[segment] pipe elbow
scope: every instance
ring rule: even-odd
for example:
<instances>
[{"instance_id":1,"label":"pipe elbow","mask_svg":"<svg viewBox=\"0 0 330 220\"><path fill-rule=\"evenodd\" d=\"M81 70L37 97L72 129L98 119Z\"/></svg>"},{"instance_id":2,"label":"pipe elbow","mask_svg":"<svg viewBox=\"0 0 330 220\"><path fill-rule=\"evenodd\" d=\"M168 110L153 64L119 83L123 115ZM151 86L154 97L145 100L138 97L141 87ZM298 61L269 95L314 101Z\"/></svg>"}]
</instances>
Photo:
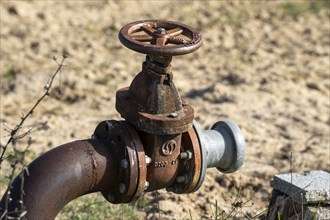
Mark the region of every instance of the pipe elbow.
<instances>
[{"instance_id":1,"label":"pipe elbow","mask_svg":"<svg viewBox=\"0 0 330 220\"><path fill-rule=\"evenodd\" d=\"M0 215L6 211L9 216L17 217L17 210L27 210L26 219L54 219L63 207L72 200L82 195L110 188L113 180L117 178L116 168L110 150L102 141L95 139L77 141L62 145L47 152L35 160L18 176L15 179L11 185L10 191L5 193L0 203Z\"/></svg>"}]
</instances>

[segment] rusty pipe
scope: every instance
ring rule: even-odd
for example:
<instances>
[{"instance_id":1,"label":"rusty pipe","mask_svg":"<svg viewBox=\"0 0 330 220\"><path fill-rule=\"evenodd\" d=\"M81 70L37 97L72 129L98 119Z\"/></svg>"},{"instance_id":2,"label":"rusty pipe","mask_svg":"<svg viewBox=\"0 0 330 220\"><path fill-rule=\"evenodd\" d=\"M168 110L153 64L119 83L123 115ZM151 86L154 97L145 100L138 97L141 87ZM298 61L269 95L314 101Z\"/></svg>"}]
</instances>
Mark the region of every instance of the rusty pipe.
<instances>
[{"instance_id":1,"label":"rusty pipe","mask_svg":"<svg viewBox=\"0 0 330 220\"><path fill-rule=\"evenodd\" d=\"M24 173L23 179L19 176L13 181L10 191L10 201L8 205L8 216L18 217L21 213L21 197L23 194L23 204L27 212L25 217L28 219L54 219L64 206L72 200L80 196L90 193L108 189L112 187L118 176L118 168L115 162L115 157L110 153L111 149L100 140L94 139L80 140L62 145L47 152L28 165L27 169ZM0 217L6 209L6 192L0 203Z\"/></svg>"}]
</instances>

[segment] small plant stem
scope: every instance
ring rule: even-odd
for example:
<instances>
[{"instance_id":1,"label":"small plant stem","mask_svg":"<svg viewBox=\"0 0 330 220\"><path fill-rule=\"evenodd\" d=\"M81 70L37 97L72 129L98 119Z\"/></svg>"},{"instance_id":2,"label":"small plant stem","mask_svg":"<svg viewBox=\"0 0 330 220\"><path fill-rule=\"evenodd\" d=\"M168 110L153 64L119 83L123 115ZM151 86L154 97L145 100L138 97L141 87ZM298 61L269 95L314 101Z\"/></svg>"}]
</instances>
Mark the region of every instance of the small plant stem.
<instances>
[{"instance_id":1,"label":"small plant stem","mask_svg":"<svg viewBox=\"0 0 330 220\"><path fill-rule=\"evenodd\" d=\"M14 129L10 132L10 137L5 145L3 146L2 151L0 157L0 165L4 160L4 156L7 149L10 143L14 143L17 138L16 135L18 131L19 131L26 120L34 111L38 105L42 102L45 97L49 95L49 92L52 86L54 80L56 76L60 71L64 65L64 62L67 57L66 55L63 55L63 57L60 63L58 63L58 67L51 77L48 84L45 86L45 90L44 94L40 97L26 115L22 117L20 123L16 125Z\"/></svg>"},{"instance_id":2,"label":"small plant stem","mask_svg":"<svg viewBox=\"0 0 330 220\"><path fill-rule=\"evenodd\" d=\"M293 176L292 172L293 174L292 165L292 150L290 153L290 173L291 179L291 183L292 185Z\"/></svg>"}]
</instances>

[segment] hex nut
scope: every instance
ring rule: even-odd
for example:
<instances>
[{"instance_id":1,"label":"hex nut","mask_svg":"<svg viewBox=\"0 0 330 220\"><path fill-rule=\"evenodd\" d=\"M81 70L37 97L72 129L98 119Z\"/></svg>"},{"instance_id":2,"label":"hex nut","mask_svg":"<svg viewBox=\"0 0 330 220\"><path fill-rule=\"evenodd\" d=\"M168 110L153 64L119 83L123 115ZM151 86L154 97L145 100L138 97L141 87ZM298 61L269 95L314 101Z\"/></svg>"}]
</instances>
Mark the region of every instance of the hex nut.
<instances>
[{"instance_id":1,"label":"hex nut","mask_svg":"<svg viewBox=\"0 0 330 220\"><path fill-rule=\"evenodd\" d=\"M149 186L149 182L146 181L144 186L144 190L146 190Z\"/></svg>"},{"instance_id":2,"label":"hex nut","mask_svg":"<svg viewBox=\"0 0 330 220\"><path fill-rule=\"evenodd\" d=\"M146 163L147 167L152 161L152 160L149 156L145 155Z\"/></svg>"},{"instance_id":3,"label":"hex nut","mask_svg":"<svg viewBox=\"0 0 330 220\"><path fill-rule=\"evenodd\" d=\"M120 183L119 186L119 191L121 194L125 193L127 187L126 186L124 183Z\"/></svg>"},{"instance_id":4,"label":"hex nut","mask_svg":"<svg viewBox=\"0 0 330 220\"><path fill-rule=\"evenodd\" d=\"M192 159L192 155L193 156L191 151L187 150L184 152L180 153L180 159L189 159L187 160Z\"/></svg>"},{"instance_id":5,"label":"hex nut","mask_svg":"<svg viewBox=\"0 0 330 220\"><path fill-rule=\"evenodd\" d=\"M121 159L121 168L126 169L128 168L129 164L128 160L127 159L123 159L122 161Z\"/></svg>"},{"instance_id":6,"label":"hex nut","mask_svg":"<svg viewBox=\"0 0 330 220\"><path fill-rule=\"evenodd\" d=\"M170 192L174 191L174 186L168 186L170 187L166 187L166 191Z\"/></svg>"},{"instance_id":7,"label":"hex nut","mask_svg":"<svg viewBox=\"0 0 330 220\"><path fill-rule=\"evenodd\" d=\"M109 193L108 196L108 200L112 203L116 202L115 201L115 195L113 193Z\"/></svg>"},{"instance_id":8,"label":"hex nut","mask_svg":"<svg viewBox=\"0 0 330 220\"><path fill-rule=\"evenodd\" d=\"M182 183L186 182L187 178L186 174L185 174L181 176L177 176L176 178L176 182L178 183Z\"/></svg>"}]
</instances>

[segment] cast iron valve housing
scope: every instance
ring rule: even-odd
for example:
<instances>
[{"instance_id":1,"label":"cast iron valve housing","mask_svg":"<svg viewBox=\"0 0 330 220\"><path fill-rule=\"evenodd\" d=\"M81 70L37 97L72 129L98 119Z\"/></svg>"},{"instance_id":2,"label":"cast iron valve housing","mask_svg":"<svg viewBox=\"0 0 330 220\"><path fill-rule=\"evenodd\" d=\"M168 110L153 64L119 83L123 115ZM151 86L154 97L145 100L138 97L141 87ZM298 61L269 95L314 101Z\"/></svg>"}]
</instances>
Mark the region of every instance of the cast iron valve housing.
<instances>
[{"instance_id":1,"label":"cast iron valve housing","mask_svg":"<svg viewBox=\"0 0 330 220\"><path fill-rule=\"evenodd\" d=\"M177 194L194 192L200 188L204 179L207 168L216 167L220 172L227 173L234 172L242 166L245 155L245 144L243 136L237 125L227 120L216 122L210 130L200 131L194 119L194 110L187 102L183 100L174 84L171 62L173 56L188 54L197 50L202 44L202 36L198 31L186 25L171 21L161 20L141 20L126 25L119 31L119 38L122 44L135 51L146 54L146 59L142 65L142 71L135 77L130 86L118 90L116 96L116 109L126 121L105 121L100 123L95 130L93 137L101 140L108 145L116 156L116 162L118 167L119 177L114 187L101 192L110 203L127 203L138 199L144 191L151 191L164 188Z\"/></svg>"}]
</instances>

